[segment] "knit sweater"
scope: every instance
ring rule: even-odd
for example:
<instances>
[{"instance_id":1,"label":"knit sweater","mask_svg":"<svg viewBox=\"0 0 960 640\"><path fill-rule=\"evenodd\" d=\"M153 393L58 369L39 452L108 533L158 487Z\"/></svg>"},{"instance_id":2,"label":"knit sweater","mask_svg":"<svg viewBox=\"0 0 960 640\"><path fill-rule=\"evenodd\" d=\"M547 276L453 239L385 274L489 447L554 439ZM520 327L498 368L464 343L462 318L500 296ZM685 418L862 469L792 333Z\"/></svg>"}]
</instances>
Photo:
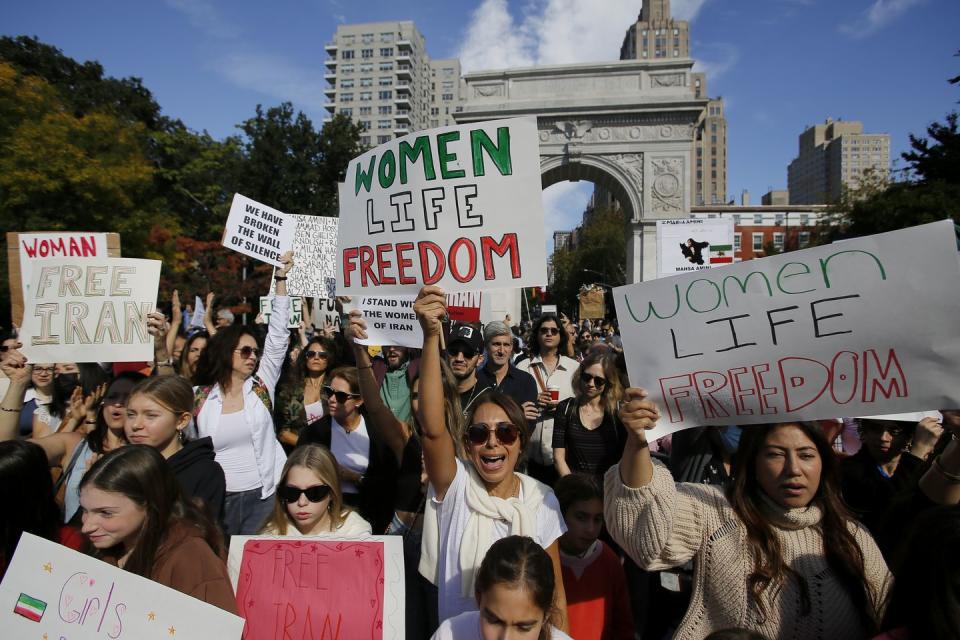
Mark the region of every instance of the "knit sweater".
<instances>
[{"instance_id":1,"label":"knit sweater","mask_svg":"<svg viewBox=\"0 0 960 640\"><path fill-rule=\"evenodd\" d=\"M763 507L779 540L785 562L808 582L811 609L807 616L801 612L801 591L797 580L788 578L779 590L770 585L760 594L767 614L764 620L747 584L755 563L746 543L746 529L720 488L706 485L675 483L667 468L655 460L653 477L648 485L635 489L623 485L618 464L605 474L605 519L611 535L644 570L662 570L694 562L693 588L690 605L674 637L680 640L702 639L713 631L733 627L747 628L779 640L796 640L818 638L864 638L867 634L855 605L827 564L819 525L823 512L815 503L805 508L785 510L766 500ZM852 520L848 524L864 556L865 576L869 588L870 616L880 619L881 607L892 578L878 548L864 528Z\"/></svg>"}]
</instances>

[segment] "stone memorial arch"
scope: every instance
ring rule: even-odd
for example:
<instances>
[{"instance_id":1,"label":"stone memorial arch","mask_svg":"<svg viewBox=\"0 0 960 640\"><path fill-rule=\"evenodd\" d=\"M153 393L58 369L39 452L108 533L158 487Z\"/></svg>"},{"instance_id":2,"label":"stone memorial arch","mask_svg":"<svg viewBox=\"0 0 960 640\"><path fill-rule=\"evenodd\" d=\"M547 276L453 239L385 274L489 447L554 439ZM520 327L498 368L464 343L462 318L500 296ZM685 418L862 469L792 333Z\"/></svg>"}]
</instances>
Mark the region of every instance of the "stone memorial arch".
<instances>
[{"instance_id":1,"label":"stone memorial arch","mask_svg":"<svg viewBox=\"0 0 960 640\"><path fill-rule=\"evenodd\" d=\"M565 181L588 180L610 192L628 214L632 229L627 240L627 282L637 282L656 277L656 219L687 218L693 198L692 154L695 129L708 100L695 97L690 59L655 61L623 61L607 63L548 66L475 72L465 76L465 106L455 117L458 123L528 115L537 116L540 142L542 187Z\"/></svg>"}]
</instances>

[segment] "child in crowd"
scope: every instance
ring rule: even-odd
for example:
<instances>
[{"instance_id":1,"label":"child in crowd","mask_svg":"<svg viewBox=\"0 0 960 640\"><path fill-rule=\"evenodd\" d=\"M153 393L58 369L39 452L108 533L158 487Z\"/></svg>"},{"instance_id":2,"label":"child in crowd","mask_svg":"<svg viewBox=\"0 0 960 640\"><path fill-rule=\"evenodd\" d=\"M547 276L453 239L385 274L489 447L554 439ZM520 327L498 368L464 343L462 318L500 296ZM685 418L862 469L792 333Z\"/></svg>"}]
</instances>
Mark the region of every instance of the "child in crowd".
<instances>
[{"instance_id":1,"label":"child in crowd","mask_svg":"<svg viewBox=\"0 0 960 640\"><path fill-rule=\"evenodd\" d=\"M569 636L551 625L557 611L555 606L556 588L552 560L543 548L531 538L522 536L508 536L493 543L481 563L475 582L475 595L479 611L469 611L444 621L431 640L477 640L503 637L536 640L571 640Z\"/></svg>"},{"instance_id":2,"label":"child in crowd","mask_svg":"<svg viewBox=\"0 0 960 640\"><path fill-rule=\"evenodd\" d=\"M634 627L623 567L618 557L611 548L598 539L603 525L603 505L602 490L597 479L593 475L576 473L562 477L554 487L567 527L559 542L563 581L566 593L570 635L578 640L631 640L634 636Z\"/></svg>"}]
</instances>

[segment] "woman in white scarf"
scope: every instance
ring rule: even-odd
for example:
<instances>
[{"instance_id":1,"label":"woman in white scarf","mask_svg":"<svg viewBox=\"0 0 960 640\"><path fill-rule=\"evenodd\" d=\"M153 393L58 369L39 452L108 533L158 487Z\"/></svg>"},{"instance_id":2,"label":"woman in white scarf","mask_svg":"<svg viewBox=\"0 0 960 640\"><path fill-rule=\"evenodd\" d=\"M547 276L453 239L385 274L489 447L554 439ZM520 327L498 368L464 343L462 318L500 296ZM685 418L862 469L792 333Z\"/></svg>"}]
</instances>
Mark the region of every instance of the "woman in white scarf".
<instances>
[{"instance_id":1,"label":"woman in white scarf","mask_svg":"<svg viewBox=\"0 0 960 640\"><path fill-rule=\"evenodd\" d=\"M430 485L426 511L420 573L438 586L440 621L477 608L474 585L475 575L486 552L495 541L512 534L531 537L546 550L553 563L557 589L555 602L559 629L566 630L566 604L563 590L557 540L566 529L557 499L549 487L514 470L529 438L523 412L513 400L496 392L487 393L467 417L463 440L466 451L466 463L457 459L454 439L445 422L440 363L441 319L447 315L444 292L436 286L426 286L420 292L413 307L423 328L424 341L420 367L419 412L425 467Z\"/></svg>"}]
</instances>

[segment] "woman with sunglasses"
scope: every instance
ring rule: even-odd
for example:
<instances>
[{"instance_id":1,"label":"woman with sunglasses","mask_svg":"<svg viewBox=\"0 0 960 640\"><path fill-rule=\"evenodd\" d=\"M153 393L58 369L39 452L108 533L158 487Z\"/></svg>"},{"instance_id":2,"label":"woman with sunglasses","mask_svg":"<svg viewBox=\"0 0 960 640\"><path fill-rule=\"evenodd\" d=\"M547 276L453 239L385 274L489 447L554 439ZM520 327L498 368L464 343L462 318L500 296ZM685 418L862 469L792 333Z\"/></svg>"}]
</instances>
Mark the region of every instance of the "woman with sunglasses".
<instances>
[{"instance_id":1,"label":"woman with sunglasses","mask_svg":"<svg viewBox=\"0 0 960 640\"><path fill-rule=\"evenodd\" d=\"M363 397L361 396L357 369L353 367L340 367L330 372L328 385L323 388L328 404L327 415L301 430L298 445L319 444L329 449L336 461L345 504L358 510L361 516L370 523L376 533L385 531L392 518L397 464L397 459L388 442L377 429L371 427L366 418Z\"/></svg>"},{"instance_id":2,"label":"woman with sunglasses","mask_svg":"<svg viewBox=\"0 0 960 640\"><path fill-rule=\"evenodd\" d=\"M438 286L428 286L421 289L414 306L424 334L419 393L419 422L423 431L424 463L430 483L420 573L439 587L439 619L444 620L477 608L475 597L475 577L484 556L494 542L509 535L521 535L533 538L551 557L557 589L556 602L561 629L566 629L566 609L557 541L566 529L558 501L549 487L530 477L514 472L529 437L523 411L513 400L496 391L489 392L474 404L467 416L464 440L466 461L457 459L457 447L445 422L440 350L441 319L447 316L445 294Z\"/></svg>"},{"instance_id":3,"label":"woman with sunglasses","mask_svg":"<svg viewBox=\"0 0 960 640\"><path fill-rule=\"evenodd\" d=\"M344 536L360 536L372 534L370 524L344 504L336 461L327 448L314 444L308 444L296 448L288 458L278 484L273 512L261 532L268 535L313 536L333 535Z\"/></svg>"},{"instance_id":4,"label":"woman with sunglasses","mask_svg":"<svg viewBox=\"0 0 960 640\"><path fill-rule=\"evenodd\" d=\"M294 365L288 368L278 387L275 421L279 439L287 447L291 449L296 445L301 430L307 425L323 417L326 411L322 388L328 383L328 374L337 367L335 347L332 339L316 334L307 343L299 355Z\"/></svg>"},{"instance_id":5,"label":"woman with sunglasses","mask_svg":"<svg viewBox=\"0 0 960 640\"><path fill-rule=\"evenodd\" d=\"M626 440L626 431L618 419L618 411L622 390L613 358L603 353L592 353L585 358L577 370L573 380L573 397L558 405L553 434L554 459L558 475L564 476L574 473L585 473L600 477L621 458Z\"/></svg>"},{"instance_id":6,"label":"woman with sunglasses","mask_svg":"<svg viewBox=\"0 0 960 640\"><path fill-rule=\"evenodd\" d=\"M223 469L226 479L224 522L227 535L250 535L259 531L274 506L272 497L287 457L276 438L272 412L275 389L287 350L290 304L286 288L287 274L293 265L292 251L281 256L282 267L275 272L276 294L262 353L254 334L244 325L231 325L216 332L200 358L195 376L195 421L199 437L212 437L217 461Z\"/></svg>"}]
</instances>

